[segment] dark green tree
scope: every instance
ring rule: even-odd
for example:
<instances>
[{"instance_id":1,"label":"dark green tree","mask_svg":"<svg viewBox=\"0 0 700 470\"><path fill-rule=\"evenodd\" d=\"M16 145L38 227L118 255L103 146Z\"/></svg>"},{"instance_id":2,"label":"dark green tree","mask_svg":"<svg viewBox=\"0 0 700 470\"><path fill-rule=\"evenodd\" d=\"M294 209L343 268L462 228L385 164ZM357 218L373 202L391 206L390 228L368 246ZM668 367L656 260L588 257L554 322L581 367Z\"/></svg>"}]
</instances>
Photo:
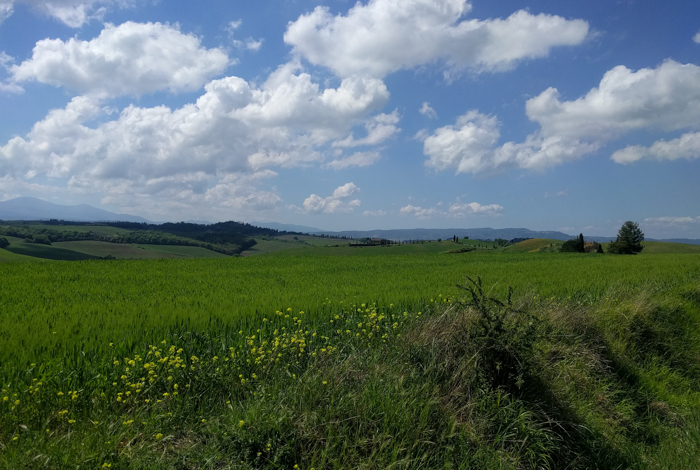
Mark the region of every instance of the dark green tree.
<instances>
[{"instance_id":1,"label":"dark green tree","mask_svg":"<svg viewBox=\"0 0 700 470\"><path fill-rule=\"evenodd\" d=\"M578 239L573 239L565 242L563 244L560 249L560 252L569 252L574 253L579 252L578 249Z\"/></svg>"},{"instance_id":2,"label":"dark green tree","mask_svg":"<svg viewBox=\"0 0 700 470\"><path fill-rule=\"evenodd\" d=\"M9 247L9 242L6 238L2 237L0 237L0 248L6 248L8 245Z\"/></svg>"},{"instance_id":3,"label":"dark green tree","mask_svg":"<svg viewBox=\"0 0 700 470\"><path fill-rule=\"evenodd\" d=\"M608 251L609 253L620 254L637 254L643 250L644 235L636 222L628 221L623 224L618 233L616 240L610 244Z\"/></svg>"},{"instance_id":4,"label":"dark green tree","mask_svg":"<svg viewBox=\"0 0 700 470\"><path fill-rule=\"evenodd\" d=\"M585 241L583 236L581 232L577 240L577 251L580 252L585 252Z\"/></svg>"}]
</instances>

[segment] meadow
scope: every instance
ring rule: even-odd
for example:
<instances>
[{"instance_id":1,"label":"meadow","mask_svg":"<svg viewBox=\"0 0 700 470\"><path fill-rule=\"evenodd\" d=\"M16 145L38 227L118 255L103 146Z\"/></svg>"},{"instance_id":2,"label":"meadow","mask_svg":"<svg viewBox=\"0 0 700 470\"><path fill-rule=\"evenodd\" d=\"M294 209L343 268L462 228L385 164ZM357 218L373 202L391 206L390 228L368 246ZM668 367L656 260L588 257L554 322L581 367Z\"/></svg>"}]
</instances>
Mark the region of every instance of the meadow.
<instances>
[{"instance_id":1,"label":"meadow","mask_svg":"<svg viewBox=\"0 0 700 470\"><path fill-rule=\"evenodd\" d=\"M693 468L700 450L700 254L663 254L626 256L515 252L486 249L456 254L420 252L439 243L392 247L344 248L353 256L327 256L341 247L311 247L304 255L288 249L262 256L213 259L173 259L14 263L0 263L0 382L0 464L8 468ZM479 294L464 276L483 278L485 290ZM501 327L480 331L485 318Z\"/></svg>"}]
</instances>

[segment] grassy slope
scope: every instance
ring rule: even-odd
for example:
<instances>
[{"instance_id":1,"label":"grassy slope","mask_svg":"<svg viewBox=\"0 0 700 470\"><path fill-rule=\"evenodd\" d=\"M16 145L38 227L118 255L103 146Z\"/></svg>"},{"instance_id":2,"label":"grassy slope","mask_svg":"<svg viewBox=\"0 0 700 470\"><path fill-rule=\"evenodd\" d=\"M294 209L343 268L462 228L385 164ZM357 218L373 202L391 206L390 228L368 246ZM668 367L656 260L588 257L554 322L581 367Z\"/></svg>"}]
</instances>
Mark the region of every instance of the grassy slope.
<instances>
[{"instance_id":1,"label":"grassy slope","mask_svg":"<svg viewBox=\"0 0 700 470\"><path fill-rule=\"evenodd\" d=\"M516 253L521 252L538 252L541 248L548 247L551 245L560 245L563 243L561 240L549 239L530 239L508 246L503 251Z\"/></svg>"},{"instance_id":2,"label":"grassy slope","mask_svg":"<svg viewBox=\"0 0 700 470\"><path fill-rule=\"evenodd\" d=\"M19 254L8 251L4 249L0 249L0 262L26 261L35 261L39 259L34 257Z\"/></svg>"},{"instance_id":3,"label":"grassy slope","mask_svg":"<svg viewBox=\"0 0 700 470\"><path fill-rule=\"evenodd\" d=\"M25 258L74 261L96 259L98 257L53 245L47 245L27 243L21 239L13 237L6 237L11 244L5 250L23 258L15 258L11 261L20 260L26 260Z\"/></svg>"},{"instance_id":4,"label":"grassy slope","mask_svg":"<svg viewBox=\"0 0 700 470\"><path fill-rule=\"evenodd\" d=\"M227 256L204 248L198 247L163 245L145 245L137 244L133 245L94 241L73 241L69 242L58 242L53 244L53 246L68 249L87 254L99 257L111 255L118 259L145 259L168 258L218 258Z\"/></svg>"},{"instance_id":5,"label":"grassy slope","mask_svg":"<svg viewBox=\"0 0 700 470\"><path fill-rule=\"evenodd\" d=\"M53 246L68 249L95 256L103 257L109 255L119 259L145 259L160 258L167 257L157 252L144 250L131 245L96 241L72 241L68 242L58 242L53 244Z\"/></svg>"},{"instance_id":6,"label":"grassy slope","mask_svg":"<svg viewBox=\"0 0 700 470\"><path fill-rule=\"evenodd\" d=\"M683 244L679 243L652 241L643 242L644 248L640 255L649 254L681 254L700 253L700 245Z\"/></svg>"},{"instance_id":7,"label":"grassy slope","mask_svg":"<svg viewBox=\"0 0 700 470\"><path fill-rule=\"evenodd\" d=\"M449 251L471 246L475 247L480 252L488 252L499 251L500 249L493 250L492 244L484 242L469 240L464 241L460 240L459 244L451 241L444 241L440 242L434 241L404 245L397 245L370 247L354 247L347 244L343 244L336 247L330 246L304 247L278 251L270 254L273 256L295 256L299 255L316 256L372 256L395 255L429 254L446 253Z\"/></svg>"},{"instance_id":8,"label":"grassy slope","mask_svg":"<svg viewBox=\"0 0 700 470\"><path fill-rule=\"evenodd\" d=\"M190 246L164 245L155 245L137 244L133 246L144 249L145 250L164 255L169 258L229 258L229 256L200 247Z\"/></svg>"}]
</instances>

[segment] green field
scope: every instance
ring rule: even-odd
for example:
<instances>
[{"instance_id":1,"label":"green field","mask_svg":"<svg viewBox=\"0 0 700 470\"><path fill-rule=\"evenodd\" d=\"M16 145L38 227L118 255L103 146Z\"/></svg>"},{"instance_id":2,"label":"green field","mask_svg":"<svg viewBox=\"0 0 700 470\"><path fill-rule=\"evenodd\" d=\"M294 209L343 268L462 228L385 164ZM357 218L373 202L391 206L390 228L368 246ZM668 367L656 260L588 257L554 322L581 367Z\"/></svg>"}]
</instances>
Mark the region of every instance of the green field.
<instances>
[{"instance_id":1,"label":"green field","mask_svg":"<svg viewBox=\"0 0 700 470\"><path fill-rule=\"evenodd\" d=\"M530 239L509 246L504 249L507 252L539 252L543 248L554 248L559 246L563 243L561 240L549 239Z\"/></svg>"},{"instance_id":2,"label":"green field","mask_svg":"<svg viewBox=\"0 0 700 470\"><path fill-rule=\"evenodd\" d=\"M11 244L5 250L18 255L29 257L54 260L78 261L82 260L97 259L97 256L79 252L53 245L47 245L23 242L23 240L11 237L6 237Z\"/></svg>"},{"instance_id":3,"label":"green field","mask_svg":"<svg viewBox=\"0 0 700 470\"><path fill-rule=\"evenodd\" d=\"M0 468L296 469L569 468L697 468L700 451L700 254L644 252L637 256L513 252L484 246L474 252L451 254L446 251L476 244L444 241L385 247L310 247L281 250L262 256L209 259L169 259L23 263L0 263L0 342ZM462 290L467 275L484 279L485 292ZM508 302L508 286L514 288L513 303Z\"/></svg>"},{"instance_id":4,"label":"green field","mask_svg":"<svg viewBox=\"0 0 700 470\"><path fill-rule=\"evenodd\" d=\"M395 250L443 246L436 242L392 247L344 248L356 256L263 256L244 258L189 260L123 260L110 262L94 261L76 263L4 264L0 267L0 304L4 305L4 314L0 319L0 337L8 338L0 354L0 365L38 360L44 350L59 354L76 348L101 348L104 344L124 336L140 342L154 341L176 325L185 323L196 329L205 329L209 322L216 321L235 329L248 324L255 314L264 314L288 307L304 310L313 316L327 314L329 300L337 309L340 302L376 302L380 305L394 304L403 308L414 308L439 295L454 297L460 291L455 287L466 275L483 277L503 289L509 284L520 292L533 291L544 297L553 296L587 302L598 300L611 291L635 288L643 284L674 285L679 280L691 280L700 273L700 255L667 255L660 257L563 254L508 254L498 251L457 254L389 254ZM315 248L308 251L323 250L333 252L334 248Z\"/></svg>"},{"instance_id":5,"label":"green field","mask_svg":"<svg viewBox=\"0 0 700 470\"><path fill-rule=\"evenodd\" d=\"M644 241L643 244L644 248L640 255L647 254L669 254L692 253L700 253L700 245L695 245L676 243L649 241Z\"/></svg>"}]
</instances>

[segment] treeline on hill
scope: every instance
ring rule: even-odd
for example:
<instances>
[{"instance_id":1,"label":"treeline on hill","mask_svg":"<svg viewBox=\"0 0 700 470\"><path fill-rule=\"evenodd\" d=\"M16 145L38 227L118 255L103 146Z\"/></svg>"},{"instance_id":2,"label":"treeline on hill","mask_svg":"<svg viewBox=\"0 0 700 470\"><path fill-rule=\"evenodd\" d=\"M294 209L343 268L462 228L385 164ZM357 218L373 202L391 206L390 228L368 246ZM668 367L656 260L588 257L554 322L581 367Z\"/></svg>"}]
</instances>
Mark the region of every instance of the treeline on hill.
<instances>
[{"instance_id":1,"label":"treeline on hill","mask_svg":"<svg viewBox=\"0 0 700 470\"><path fill-rule=\"evenodd\" d=\"M50 244L56 242L91 240L127 244L142 244L196 246L229 255L234 255L252 247L257 243L251 236L260 235L276 236L280 234L278 230L256 227L249 224L230 221L208 225L181 222L177 223L167 223L159 225L143 223L122 222L95 224L97 226L107 226L131 230L129 233L110 235L92 231L58 230L34 226L30 222L16 225L0 225L0 235L9 236L23 239L29 243ZM79 224L51 219L46 225L66 226ZM91 226L82 222L81 226Z\"/></svg>"}]
</instances>

